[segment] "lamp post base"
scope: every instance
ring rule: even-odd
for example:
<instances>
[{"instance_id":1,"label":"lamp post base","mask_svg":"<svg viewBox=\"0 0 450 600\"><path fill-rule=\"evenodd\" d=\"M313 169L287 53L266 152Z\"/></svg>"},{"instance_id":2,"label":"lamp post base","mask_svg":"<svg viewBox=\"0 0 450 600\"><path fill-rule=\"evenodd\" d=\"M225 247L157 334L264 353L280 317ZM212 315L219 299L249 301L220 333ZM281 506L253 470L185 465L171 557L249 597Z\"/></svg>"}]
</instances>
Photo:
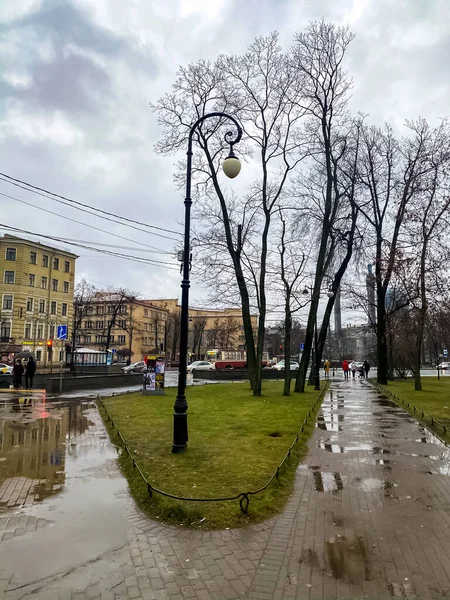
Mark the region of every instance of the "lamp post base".
<instances>
[{"instance_id":1,"label":"lamp post base","mask_svg":"<svg viewBox=\"0 0 450 600\"><path fill-rule=\"evenodd\" d=\"M173 417L173 438L172 453L176 454L180 454L186 449L188 441L188 433L187 410L187 403L182 401L175 405L175 411Z\"/></svg>"}]
</instances>

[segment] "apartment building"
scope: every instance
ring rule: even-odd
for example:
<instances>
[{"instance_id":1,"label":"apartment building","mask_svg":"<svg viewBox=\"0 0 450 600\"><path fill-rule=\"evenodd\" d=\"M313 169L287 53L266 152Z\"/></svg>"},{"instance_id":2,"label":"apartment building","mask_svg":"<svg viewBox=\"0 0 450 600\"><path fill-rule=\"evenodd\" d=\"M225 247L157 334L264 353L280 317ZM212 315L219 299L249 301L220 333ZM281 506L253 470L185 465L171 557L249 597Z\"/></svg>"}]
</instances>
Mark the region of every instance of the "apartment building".
<instances>
[{"instance_id":1,"label":"apartment building","mask_svg":"<svg viewBox=\"0 0 450 600\"><path fill-rule=\"evenodd\" d=\"M91 348L102 351L109 350L119 359L129 359L133 362L141 360L145 355L157 352L164 352L166 345L166 327L168 316L168 310L154 305L149 300L139 300L129 297L125 297L115 292L98 292L85 309L85 314L76 337L76 348Z\"/></svg>"},{"instance_id":2,"label":"apartment building","mask_svg":"<svg viewBox=\"0 0 450 600\"><path fill-rule=\"evenodd\" d=\"M208 309L195 307L189 307L189 331L188 342L190 354L198 358L202 358L208 350L216 349L238 351L245 350L245 339L241 308ZM163 307L169 311L168 337L167 346L173 360L177 360L179 349L179 319L182 307L178 304L178 299L152 299L151 301L155 306ZM251 318L255 333L256 331L258 320L256 315Z\"/></svg>"},{"instance_id":3,"label":"apartment building","mask_svg":"<svg viewBox=\"0 0 450 600\"><path fill-rule=\"evenodd\" d=\"M1 360L11 361L18 352L27 351L34 353L36 360L44 364L49 362L46 349L46 339L56 339L56 329L58 325L67 325L70 333L73 314L75 264L77 255L57 248L10 235L0 236L0 293L1 303L0 319L1 323L0 342L0 352ZM58 362L65 359L65 352L61 350L61 346L54 342L52 362Z\"/></svg>"}]
</instances>

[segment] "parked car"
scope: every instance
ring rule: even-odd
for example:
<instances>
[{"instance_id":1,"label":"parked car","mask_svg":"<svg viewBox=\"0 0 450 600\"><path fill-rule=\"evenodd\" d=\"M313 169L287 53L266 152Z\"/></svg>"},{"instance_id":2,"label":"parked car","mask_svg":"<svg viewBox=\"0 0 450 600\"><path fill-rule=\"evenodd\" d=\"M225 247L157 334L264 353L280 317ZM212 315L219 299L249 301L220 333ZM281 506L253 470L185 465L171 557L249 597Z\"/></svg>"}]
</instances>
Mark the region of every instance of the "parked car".
<instances>
[{"instance_id":1,"label":"parked car","mask_svg":"<svg viewBox=\"0 0 450 600\"><path fill-rule=\"evenodd\" d=\"M362 369L364 364L362 361L355 361L355 364L358 370Z\"/></svg>"},{"instance_id":2,"label":"parked car","mask_svg":"<svg viewBox=\"0 0 450 600\"><path fill-rule=\"evenodd\" d=\"M273 368L277 370L284 370L285 368L285 360L281 360L276 364L275 364ZM299 368L299 363L295 361L291 361L290 364L290 370L298 370Z\"/></svg>"},{"instance_id":3,"label":"parked car","mask_svg":"<svg viewBox=\"0 0 450 600\"><path fill-rule=\"evenodd\" d=\"M215 369L215 367L214 363L211 363L207 361L195 361L188 365L187 368L187 373L191 373L194 369L197 370L211 370Z\"/></svg>"},{"instance_id":4,"label":"parked car","mask_svg":"<svg viewBox=\"0 0 450 600\"><path fill-rule=\"evenodd\" d=\"M4 363L0 363L0 374L7 375L12 375L13 371L13 367Z\"/></svg>"},{"instance_id":5,"label":"parked car","mask_svg":"<svg viewBox=\"0 0 450 600\"><path fill-rule=\"evenodd\" d=\"M140 373L145 371L147 367L144 361L139 361L123 367L121 368L122 373Z\"/></svg>"},{"instance_id":6,"label":"parked car","mask_svg":"<svg viewBox=\"0 0 450 600\"><path fill-rule=\"evenodd\" d=\"M446 362L443 362L436 367L441 370L446 370L450 367L450 363Z\"/></svg>"}]
</instances>

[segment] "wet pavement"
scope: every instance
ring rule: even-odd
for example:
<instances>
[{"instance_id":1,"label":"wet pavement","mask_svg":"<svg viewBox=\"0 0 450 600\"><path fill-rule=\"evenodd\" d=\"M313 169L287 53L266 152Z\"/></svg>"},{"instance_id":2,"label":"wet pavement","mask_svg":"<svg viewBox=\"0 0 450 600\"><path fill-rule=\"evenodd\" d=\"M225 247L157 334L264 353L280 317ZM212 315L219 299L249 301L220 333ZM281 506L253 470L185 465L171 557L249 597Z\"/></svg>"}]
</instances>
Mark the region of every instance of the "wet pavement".
<instances>
[{"instance_id":1,"label":"wet pavement","mask_svg":"<svg viewBox=\"0 0 450 600\"><path fill-rule=\"evenodd\" d=\"M49 401L39 393L27 398L0 397L0 600L168 599L297 599L398 598L438 599L450 597L450 450L400 408L382 396L366 382L336 380L325 397L304 464L299 467L293 493L282 514L265 523L244 529L207 532L165 526L141 516L129 495L126 483L117 467L115 448L111 445L92 399Z\"/></svg>"}]
</instances>

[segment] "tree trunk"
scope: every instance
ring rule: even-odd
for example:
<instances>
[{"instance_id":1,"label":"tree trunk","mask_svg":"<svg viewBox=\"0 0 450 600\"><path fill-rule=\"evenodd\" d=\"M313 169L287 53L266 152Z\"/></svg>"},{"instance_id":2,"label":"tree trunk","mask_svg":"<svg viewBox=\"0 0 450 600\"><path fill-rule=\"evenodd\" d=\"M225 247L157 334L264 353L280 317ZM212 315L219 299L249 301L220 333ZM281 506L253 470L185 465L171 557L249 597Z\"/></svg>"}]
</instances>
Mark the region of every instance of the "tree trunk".
<instances>
[{"instance_id":1,"label":"tree trunk","mask_svg":"<svg viewBox=\"0 0 450 600\"><path fill-rule=\"evenodd\" d=\"M308 318L305 339L304 348L295 385L295 392L302 393L305 391L305 386L307 371L310 359L314 335L315 311L317 311L318 299L313 298Z\"/></svg>"},{"instance_id":2,"label":"tree trunk","mask_svg":"<svg viewBox=\"0 0 450 600\"><path fill-rule=\"evenodd\" d=\"M289 307L290 301L290 297L286 303L285 330L284 346L285 350L285 364L284 383L283 396L290 396L291 374L290 368L291 354L291 343L292 321L292 317L291 312Z\"/></svg>"},{"instance_id":3,"label":"tree trunk","mask_svg":"<svg viewBox=\"0 0 450 600\"><path fill-rule=\"evenodd\" d=\"M385 299L385 295L382 293L377 295L377 371L377 382L383 385L387 385L388 381L388 353L386 333L386 318Z\"/></svg>"}]
</instances>

